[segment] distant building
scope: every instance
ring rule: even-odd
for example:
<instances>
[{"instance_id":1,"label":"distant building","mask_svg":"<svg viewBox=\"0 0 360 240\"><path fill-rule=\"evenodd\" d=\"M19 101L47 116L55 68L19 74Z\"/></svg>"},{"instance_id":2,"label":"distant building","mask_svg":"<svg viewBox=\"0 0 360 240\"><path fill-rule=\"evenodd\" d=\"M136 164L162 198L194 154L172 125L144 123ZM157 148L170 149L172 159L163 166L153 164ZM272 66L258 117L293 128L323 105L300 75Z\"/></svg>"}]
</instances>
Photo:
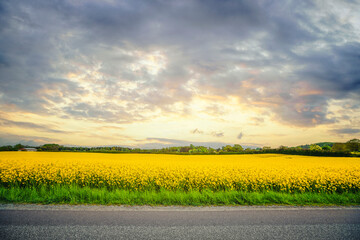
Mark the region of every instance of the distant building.
<instances>
[{"instance_id":1,"label":"distant building","mask_svg":"<svg viewBox=\"0 0 360 240\"><path fill-rule=\"evenodd\" d=\"M35 148L22 148L17 151L25 151L34 152L38 150Z\"/></svg>"}]
</instances>

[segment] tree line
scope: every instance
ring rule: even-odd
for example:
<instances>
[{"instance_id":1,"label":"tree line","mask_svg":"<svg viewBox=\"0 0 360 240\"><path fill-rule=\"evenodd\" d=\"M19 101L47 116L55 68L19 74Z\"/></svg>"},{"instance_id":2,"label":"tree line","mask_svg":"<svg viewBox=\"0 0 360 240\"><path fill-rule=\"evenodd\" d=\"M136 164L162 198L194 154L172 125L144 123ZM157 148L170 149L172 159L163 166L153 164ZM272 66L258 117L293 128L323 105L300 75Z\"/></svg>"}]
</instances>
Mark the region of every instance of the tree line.
<instances>
[{"instance_id":1,"label":"tree line","mask_svg":"<svg viewBox=\"0 0 360 240\"><path fill-rule=\"evenodd\" d=\"M237 144L231 145L227 145L217 149L209 147L199 146L195 146L192 144L188 146L168 147L159 149L144 149L115 146L107 147L77 147L64 146L57 144L46 144L39 146L30 146L19 144L13 145L0 146L0 151L18 151L27 150L24 148L34 148L38 151L49 152L88 152L111 153L155 153L178 154L250 154L273 153L320 156L345 156L360 155L360 139L353 139L343 143L338 143L326 142L308 145L303 145L294 147L281 146L277 148L265 147L255 149L249 148L244 149L241 145Z\"/></svg>"}]
</instances>

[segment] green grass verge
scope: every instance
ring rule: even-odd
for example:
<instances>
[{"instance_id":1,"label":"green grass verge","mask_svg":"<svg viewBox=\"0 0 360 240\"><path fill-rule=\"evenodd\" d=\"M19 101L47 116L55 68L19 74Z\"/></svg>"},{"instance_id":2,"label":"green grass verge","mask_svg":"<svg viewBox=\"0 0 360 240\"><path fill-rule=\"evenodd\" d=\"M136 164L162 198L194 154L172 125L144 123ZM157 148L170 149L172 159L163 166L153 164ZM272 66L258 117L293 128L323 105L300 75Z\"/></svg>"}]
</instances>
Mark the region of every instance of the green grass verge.
<instances>
[{"instance_id":1,"label":"green grass verge","mask_svg":"<svg viewBox=\"0 0 360 240\"><path fill-rule=\"evenodd\" d=\"M0 185L0 202L5 203L27 203L50 204L103 204L107 205L111 204L120 205L174 205L195 206L218 205L316 205L360 205L360 193L347 193L337 194L315 193L294 193L294 194L274 192L249 192L227 191L214 192L210 191L190 191L186 192L182 191L170 191L166 190L156 191L143 191L143 192L123 190L108 190L105 188L98 188L80 187L75 185L63 186L45 186L36 188L32 187L15 187L7 188Z\"/></svg>"}]
</instances>

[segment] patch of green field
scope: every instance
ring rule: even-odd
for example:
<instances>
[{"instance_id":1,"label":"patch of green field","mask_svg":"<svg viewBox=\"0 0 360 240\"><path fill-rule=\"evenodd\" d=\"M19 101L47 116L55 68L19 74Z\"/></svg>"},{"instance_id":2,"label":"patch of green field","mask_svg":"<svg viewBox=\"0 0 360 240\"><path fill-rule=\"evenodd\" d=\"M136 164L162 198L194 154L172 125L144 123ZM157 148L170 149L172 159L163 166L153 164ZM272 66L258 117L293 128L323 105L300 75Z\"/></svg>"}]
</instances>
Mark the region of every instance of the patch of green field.
<instances>
[{"instance_id":1,"label":"patch of green field","mask_svg":"<svg viewBox=\"0 0 360 240\"><path fill-rule=\"evenodd\" d=\"M99 188L81 187L74 185L54 185L56 186L28 187L19 187L15 186L8 188L0 185L0 202L5 203L28 203L51 204L103 204L108 205L112 204L119 205L172 205L195 206L218 205L317 205L360 205L360 193L335 193L331 194L327 193L283 193L271 191L267 192L220 191L216 192L206 190L204 191L170 191L166 190L154 191L109 190L105 188Z\"/></svg>"}]
</instances>

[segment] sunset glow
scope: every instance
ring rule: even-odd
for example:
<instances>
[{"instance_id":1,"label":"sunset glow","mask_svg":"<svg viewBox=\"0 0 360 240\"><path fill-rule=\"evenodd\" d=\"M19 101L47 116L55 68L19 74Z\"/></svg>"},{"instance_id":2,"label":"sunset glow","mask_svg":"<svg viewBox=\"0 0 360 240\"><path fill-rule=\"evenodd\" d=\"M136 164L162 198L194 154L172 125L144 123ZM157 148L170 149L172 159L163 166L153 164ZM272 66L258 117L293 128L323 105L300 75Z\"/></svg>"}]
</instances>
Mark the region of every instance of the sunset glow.
<instances>
[{"instance_id":1,"label":"sunset glow","mask_svg":"<svg viewBox=\"0 0 360 240\"><path fill-rule=\"evenodd\" d=\"M165 146L182 146L191 144L218 147L228 144L239 144L253 147L285 145L289 146L326 141L343 142L360 136L360 26L359 1L266 2L262 1L93 1L3 1L0 6L0 145L21 143L32 145L51 143L66 145L93 146L113 145L146 148L159 148Z\"/></svg>"}]
</instances>

